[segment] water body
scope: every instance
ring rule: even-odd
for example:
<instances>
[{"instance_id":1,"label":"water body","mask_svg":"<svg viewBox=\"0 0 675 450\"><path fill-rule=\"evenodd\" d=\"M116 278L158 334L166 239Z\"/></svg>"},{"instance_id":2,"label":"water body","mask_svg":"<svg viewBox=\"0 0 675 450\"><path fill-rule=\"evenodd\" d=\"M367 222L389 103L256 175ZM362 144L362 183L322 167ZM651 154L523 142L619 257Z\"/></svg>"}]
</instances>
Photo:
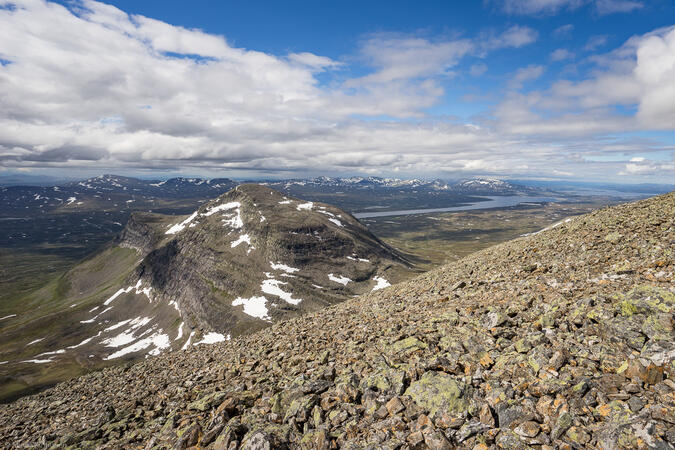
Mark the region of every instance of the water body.
<instances>
[{"instance_id":1,"label":"water body","mask_svg":"<svg viewBox=\"0 0 675 450\"><path fill-rule=\"evenodd\" d=\"M481 196L481 198L485 198L489 200L470 203L460 206L441 208L420 209L373 212L365 212L352 214L358 219L367 218L420 214L443 212L448 212L472 210L483 209L508 207L515 206L524 203L539 203L560 201L561 199L552 197L520 196Z\"/></svg>"}]
</instances>

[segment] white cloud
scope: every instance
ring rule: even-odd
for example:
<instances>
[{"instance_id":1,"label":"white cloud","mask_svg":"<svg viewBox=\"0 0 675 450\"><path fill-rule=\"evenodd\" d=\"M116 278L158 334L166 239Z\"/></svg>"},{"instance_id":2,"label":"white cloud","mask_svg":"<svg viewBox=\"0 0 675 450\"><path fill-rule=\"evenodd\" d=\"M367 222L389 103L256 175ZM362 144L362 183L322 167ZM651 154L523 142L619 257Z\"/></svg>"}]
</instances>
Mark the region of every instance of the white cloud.
<instances>
[{"instance_id":1,"label":"white cloud","mask_svg":"<svg viewBox=\"0 0 675 450\"><path fill-rule=\"evenodd\" d=\"M619 175L629 175L627 176L636 175L651 175L675 172L675 163L671 162L658 162L647 160L644 158L632 158L629 163L625 164L624 168L619 173Z\"/></svg>"},{"instance_id":2,"label":"white cloud","mask_svg":"<svg viewBox=\"0 0 675 450\"><path fill-rule=\"evenodd\" d=\"M518 69L515 74L512 78L509 83L509 87L513 89L520 89L524 83L538 79L545 72L545 66L533 64L528 66Z\"/></svg>"},{"instance_id":3,"label":"white cloud","mask_svg":"<svg viewBox=\"0 0 675 450\"><path fill-rule=\"evenodd\" d=\"M628 13L633 11L644 7L643 3L639 1L627 0L596 0L596 7L598 14L603 15L611 14L616 13Z\"/></svg>"},{"instance_id":4,"label":"white cloud","mask_svg":"<svg viewBox=\"0 0 675 450\"><path fill-rule=\"evenodd\" d=\"M604 15L616 13L628 13L644 7L643 2L634 0L494 0L506 14L542 16L557 14L566 10L573 11L587 4L592 4L596 12L600 15Z\"/></svg>"},{"instance_id":5,"label":"white cloud","mask_svg":"<svg viewBox=\"0 0 675 450\"><path fill-rule=\"evenodd\" d=\"M565 24L555 29L552 34L556 37L559 38L566 38L570 36L574 30L574 25L572 24Z\"/></svg>"},{"instance_id":6,"label":"white cloud","mask_svg":"<svg viewBox=\"0 0 675 450\"><path fill-rule=\"evenodd\" d=\"M574 58L574 54L568 50L566 49L560 48L555 50L551 53L550 58L553 61L560 61L568 59L572 59Z\"/></svg>"},{"instance_id":7,"label":"white cloud","mask_svg":"<svg viewBox=\"0 0 675 450\"><path fill-rule=\"evenodd\" d=\"M510 95L494 109L495 127L501 131L503 138L508 134L522 138L526 136L529 142L557 142L568 151L574 150L580 157L585 154L621 152L627 155L649 151L674 151L671 144L648 142L632 142L627 138L619 138L623 133L650 130L663 130L671 132L675 129L675 26L632 38L621 47L595 59L597 66L586 79L578 82L559 80L546 90ZM619 161L592 163L604 165L603 171L633 176L654 175L672 178L673 163L660 163L636 159L622 166ZM583 170L590 170L585 161Z\"/></svg>"},{"instance_id":8,"label":"white cloud","mask_svg":"<svg viewBox=\"0 0 675 450\"><path fill-rule=\"evenodd\" d=\"M535 42L538 38L538 31L526 26L515 25L498 34L490 33L484 33L479 40L479 46L484 52L498 49L509 48L519 48Z\"/></svg>"},{"instance_id":9,"label":"white cloud","mask_svg":"<svg viewBox=\"0 0 675 450\"><path fill-rule=\"evenodd\" d=\"M632 75L635 81L639 84L641 89L639 105L639 110L637 116L642 126L664 129L675 129L675 26L663 34L653 34L647 37L638 44L636 65Z\"/></svg>"},{"instance_id":10,"label":"white cloud","mask_svg":"<svg viewBox=\"0 0 675 450\"><path fill-rule=\"evenodd\" d=\"M469 73L474 77L478 77L482 75L486 72L488 68L486 64L482 63L471 65Z\"/></svg>"},{"instance_id":11,"label":"white cloud","mask_svg":"<svg viewBox=\"0 0 675 450\"><path fill-rule=\"evenodd\" d=\"M306 52L278 56L232 46L226 38L138 16L131 16L109 5L88 1L68 7L39 0L13 1L17 8L0 10L0 58L11 63L0 66L0 168L55 168L103 170L165 169L198 173L202 170L292 172L360 173L437 174L549 174L554 166L559 173L579 173L580 155L609 148L603 133L657 126L673 128L672 83L672 37L666 29L633 39L623 47L596 60L601 70L582 82L560 81L544 92L512 93L475 127L427 115L427 108L437 104L466 57L480 57L492 50L523 47L537 39L537 31L520 25L467 38L439 39L374 34L363 42L358 55L371 71L350 80L350 67L344 62ZM534 65L519 69L510 85L516 89L544 74L544 66ZM637 115L616 117L611 110L617 104L638 109ZM584 163L583 170L591 176L606 173L607 165ZM486 64L477 62L468 71L476 77L485 72ZM317 73L337 71L331 82L321 84ZM612 163L615 174L624 169L625 161Z\"/></svg>"},{"instance_id":12,"label":"white cloud","mask_svg":"<svg viewBox=\"0 0 675 450\"><path fill-rule=\"evenodd\" d=\"M501 6L504 11L509 14L530 15L553 14L557 13L564 9L575 9L581 6L585 3L584 0L500 0Z\"/></svg>"},{"instance_id":13,"label":"white cloud","mask_svg":"<svg viewBox=\"0 0 675 450\"><path fill-rule=\"evenodd\" d=\"M604 35L596 35L590 37L584 47L584 50L589 51L594 51L603 46L607 44L608 40L608 36Z\"/></svg>"},{"instance_id":14,"label":"white cloud","mask_svg":"<svg viewBox=\"0 0 675 450\"><path fill-rule=\"evenodd\" d=\"M363 45L361 53L367 64L375 68L376 72L357 79L352 80L346 85L349 87L418 78L448 73L451 68L457 65L458 61L474 49L475 45L470 39L460 39L436 42L431 42L426 39L414 37L394 37L386 35L378 35L370 38Z\"/></svg>"}]
</instances>

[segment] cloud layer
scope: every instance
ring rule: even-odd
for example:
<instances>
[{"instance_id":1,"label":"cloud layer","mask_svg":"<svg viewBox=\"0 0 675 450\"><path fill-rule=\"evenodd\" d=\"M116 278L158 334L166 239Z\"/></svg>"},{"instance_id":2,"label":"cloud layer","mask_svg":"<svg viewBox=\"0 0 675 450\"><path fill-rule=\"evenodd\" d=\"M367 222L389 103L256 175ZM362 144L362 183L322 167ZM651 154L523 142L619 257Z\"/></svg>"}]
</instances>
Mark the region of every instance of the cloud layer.
<instances>
[{"instance_id":1,"label":"cloud layer","mask_svg":"<svg viewBox=\"0 0 675 450\"><path fill-rule=\"evenodd\" d=\"M341 61L307 52L278 56L231 46L224 37L175 26L146 17L130 16L111 5L85 0L70 8L40 0L0 1L0 168L63 167L189 170L210 169L281 172L368 173L450 175L469 173L553 175L552 165L562 174L575 172L581 160L590 177L607 172L608 164L586 158L618 143L607 142L606 134L630 130L675 129L675 30L667 29L634 38L614 52L596 57L597 71L586 80L575 82L561 80L543 91L523 89L547 71L543 65L528 65L515 72L504 88L507 93L492 111L470 123L430 116L427 108L438 106L446 93L446 86L458 75L482 77L488 66L481 61L490 53L527 46L538 39L536 30L518 25L465 37L434 39L415 36L380 34L365 37L353 58ZM643 175L643 165L656 174L673 169L672 162L628 161L608 165L616 173ZM545 11L575 6L566 1L543 1ZM352 77L348 61L357 59L366 72ZM460 63L473 61L464 74ZM632 115L622 110L634 108Z\"/></svg>"}]
</instances>

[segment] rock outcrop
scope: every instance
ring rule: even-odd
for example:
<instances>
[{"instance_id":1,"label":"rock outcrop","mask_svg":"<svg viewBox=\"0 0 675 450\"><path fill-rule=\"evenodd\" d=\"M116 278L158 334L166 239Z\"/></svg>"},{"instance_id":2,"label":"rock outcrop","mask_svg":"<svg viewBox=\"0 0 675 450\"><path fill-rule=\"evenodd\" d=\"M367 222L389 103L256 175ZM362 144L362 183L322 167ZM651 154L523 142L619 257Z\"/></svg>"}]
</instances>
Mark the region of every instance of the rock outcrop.
<instances>
[{"instance_id":1,"label":"rock outcrop","mask_svg":"<svg viewBox=\"0 0 675 450\"><path fill-rule=\"evenodd\" d=\"M250 449L255 448L471 448L671 448L675 438L675 344L673 338L675 250L675 194L669 194L576 217L540 233L499 245L413 279L221 344L159 355L131 366L108 369L61 384L45 392L0 407L0 447L44 446L178 448Z\"/></svg>"}]
</instances>

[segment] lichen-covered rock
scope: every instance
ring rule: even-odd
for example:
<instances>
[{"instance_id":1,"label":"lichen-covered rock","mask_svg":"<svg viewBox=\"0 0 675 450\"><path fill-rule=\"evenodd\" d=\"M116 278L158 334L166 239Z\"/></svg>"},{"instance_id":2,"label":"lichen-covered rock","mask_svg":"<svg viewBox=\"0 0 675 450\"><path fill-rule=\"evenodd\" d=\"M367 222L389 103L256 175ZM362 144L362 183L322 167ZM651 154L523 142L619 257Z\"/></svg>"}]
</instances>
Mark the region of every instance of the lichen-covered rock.
<instances>
[{"instance_id":1,"label":"lichen-covered rock","mask_svg":"<svg viewBox=\"0 0 675 450\"><path fill-rule=\"evenodd\" d=\"M456 413L460 413L466 410L469 404L467 398L466 391L467 387L463 383L452 376L442 372L425 372L418 381L411 383L410 387L405 391L404 395L410 396L414 402L427 411L432 416L439 412Z\"/></svg>"}]
</instances>

